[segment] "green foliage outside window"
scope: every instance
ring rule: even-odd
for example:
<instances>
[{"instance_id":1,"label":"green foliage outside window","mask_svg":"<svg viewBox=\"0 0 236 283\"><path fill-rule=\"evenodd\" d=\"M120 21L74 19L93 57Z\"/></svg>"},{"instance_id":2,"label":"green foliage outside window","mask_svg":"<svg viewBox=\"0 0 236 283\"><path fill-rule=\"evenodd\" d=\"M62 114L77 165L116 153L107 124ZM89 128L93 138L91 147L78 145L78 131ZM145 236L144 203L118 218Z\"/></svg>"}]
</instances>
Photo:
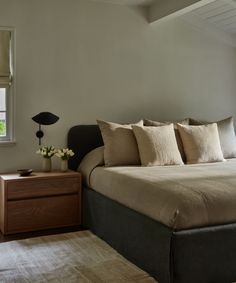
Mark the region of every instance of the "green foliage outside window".
<instances>
[{"instance_id":1,"label":"green foliage outside window","mask_svg":"<svg viewBox=\"0 0 236 283\"><path fill-rule=\"evenodd\" d=\"M5 136L6 134L6 125L5 121L0 121L0 136Z\"/></svg>"}]
</instances>

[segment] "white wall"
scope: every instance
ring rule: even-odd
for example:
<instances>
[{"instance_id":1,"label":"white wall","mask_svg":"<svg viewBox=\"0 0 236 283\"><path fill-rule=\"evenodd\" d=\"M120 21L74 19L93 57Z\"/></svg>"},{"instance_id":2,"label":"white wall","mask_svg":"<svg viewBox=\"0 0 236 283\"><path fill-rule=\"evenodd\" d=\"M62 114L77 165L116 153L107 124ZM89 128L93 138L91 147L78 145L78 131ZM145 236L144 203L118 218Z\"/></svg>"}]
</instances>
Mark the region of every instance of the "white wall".
<instances>
[{"instance_id":1,"label":"white wall","mask_svg":"<svg viewBox=\"0 0 236 283\"><path fill-rule=\"evenodd\" d=\"M35 136L37 126L30 118L41 111L50 111L62 117L58 123L44 128L45 132L44 143L59 146L65 145L67 131L73 124L94 123L96 118L100 118L116 121L135 121L143 117L160 119L183 118L188 116L213 120L236 114L236 53L235 49L220 42L196 30L180 20L175 20L156 26L149 26L140 10L134 8L91 2L83 0L0 0L0 26L16 26L17 77L16 90L17 101L16 116L16 133L17 145L8 147L0 147L0 171L12 171L18 168L27 167L40 168L40 158L34 153L38 146Z\"/></svg>"}]
</instances>

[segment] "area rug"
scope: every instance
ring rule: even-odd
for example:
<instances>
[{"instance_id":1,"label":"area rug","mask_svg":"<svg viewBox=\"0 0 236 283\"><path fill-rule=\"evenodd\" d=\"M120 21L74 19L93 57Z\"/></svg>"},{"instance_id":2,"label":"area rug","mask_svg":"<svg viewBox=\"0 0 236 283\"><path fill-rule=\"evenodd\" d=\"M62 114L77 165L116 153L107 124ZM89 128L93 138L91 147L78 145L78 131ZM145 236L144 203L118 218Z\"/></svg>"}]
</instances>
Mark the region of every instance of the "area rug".
<instances>
[{"instance_id":1,"label":"area rug","mask_svg":"<svg viewBox=\"0 0 236 283\"><path fill-rule=\"evenodd\" d=\"M83 283L88 283L92 282L97 283L109 282L114 283L123 282L152 283L157 282L143 271L125 259L103 241L89 231L82 231L78 232L46 236L15 241L0 244L0 283L42 283L47 282L70 283L74 282Z\"/></svg>"}]
</instances>

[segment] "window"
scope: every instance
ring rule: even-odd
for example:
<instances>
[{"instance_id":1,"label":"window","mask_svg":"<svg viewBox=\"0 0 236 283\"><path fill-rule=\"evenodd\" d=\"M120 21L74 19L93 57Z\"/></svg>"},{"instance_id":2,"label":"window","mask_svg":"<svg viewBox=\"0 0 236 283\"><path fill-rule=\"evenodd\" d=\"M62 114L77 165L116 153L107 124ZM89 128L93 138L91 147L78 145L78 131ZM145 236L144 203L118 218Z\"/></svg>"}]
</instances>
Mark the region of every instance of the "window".
<instances>
[{"instance_id":1,"label":"window","mask_svg":"<svg viewBox=\"0 0 236 283\"><path fill-rule=\"evenodd\" d=\"M13 101L14 87L13 68L13 64L14 60L13 55L13 50L14 30L0 27L0 144L5 143L14 142L13 121Z\"/></svg>"},{"instance_id":2,"label":"window","mask_svg":"<svg viewBox=\"0 0 236 283\"><path fill-rule=\"evenodd\" d=\"M6 127L7 121L7 113L6 96L6 88L0 88L0 137L6 137L7 135L7 125Z\"/></svg>"}]
</instances>

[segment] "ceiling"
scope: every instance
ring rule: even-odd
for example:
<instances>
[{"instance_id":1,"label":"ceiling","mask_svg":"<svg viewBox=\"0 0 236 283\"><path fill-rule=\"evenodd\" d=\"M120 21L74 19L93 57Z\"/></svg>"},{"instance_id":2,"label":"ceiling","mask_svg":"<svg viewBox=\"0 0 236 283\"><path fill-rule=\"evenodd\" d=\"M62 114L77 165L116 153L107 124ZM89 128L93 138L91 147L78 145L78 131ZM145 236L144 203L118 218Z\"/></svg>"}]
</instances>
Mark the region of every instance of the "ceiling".
<instances>
[{"instance_id":1,"label":"ceiling","mask_svg":"<svg viewBox=\"0 0 236 283\"><path fill-rule=\"evenodd\" d=\"M220 38L236 46L236 0L92 0L92 1L123 5L135 5L148 6L149 12L149 17L150 23L156 22L157 23L163 20L169 20L170 18L179 17L187 22L205 30L205 31L212 32ZM154 13L158 15L162 9L166 12L162 15L150 20L150 14ZM183 5L181 9L181 3L189 3L188 7ZM191 4L190 3L194 3L197 5Z\"/></svg>"},{"instance_id":2,"label":"ceiling","mask_svg":"<svg viewBox=\"0 0 236 283\"><path fill-rule=\"evenodd\" d=\"M188 18L193 20L194 21L200 21L207 25L212 26L212 27L220 30L221 31L236 35L236 1L217 0L213 2L205 5L194 10L188 13L187 14Z\"/></svg>"},{"instance_id":3,"label":"ceiling","mask_svg":"<svg viewBox=\"0 0 236 283\"><path fill-rule=\"evenodd\" d=\"M92 0L95 1L100 2L104 2L112 4L129 5L139 5L146 6L150 5L156 1L154 0Z\"/></svg>"}]
</instances>

